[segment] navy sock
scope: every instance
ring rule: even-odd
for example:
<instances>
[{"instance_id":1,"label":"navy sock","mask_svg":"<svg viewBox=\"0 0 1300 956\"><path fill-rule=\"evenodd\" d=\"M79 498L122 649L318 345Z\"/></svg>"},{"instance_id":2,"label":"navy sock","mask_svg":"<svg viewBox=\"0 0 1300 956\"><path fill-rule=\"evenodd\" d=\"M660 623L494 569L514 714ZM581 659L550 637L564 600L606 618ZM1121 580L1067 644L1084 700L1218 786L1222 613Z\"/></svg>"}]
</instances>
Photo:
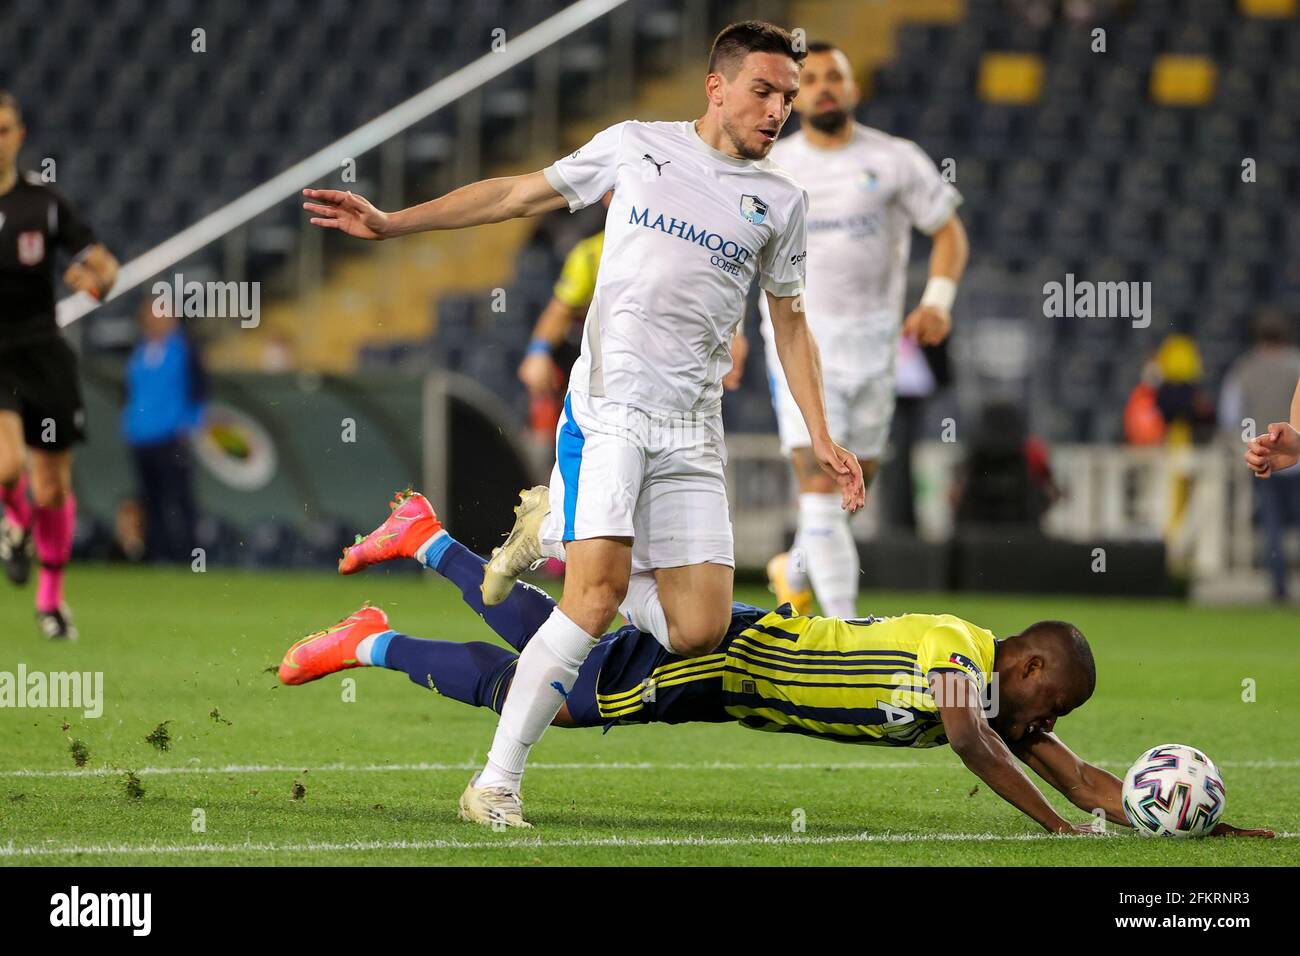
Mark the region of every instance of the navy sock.
<instances>
[{"instance_id":1,"label":"navy sock","mask_svg":"<svg viewBox=\"0 0 1300 956\"><path fill-rule=\"evenodd\" d=\"M377 642L372 655L374 665L405 672L413 682L447 697L475 706L489 707L500 713L518 658L517 654L495 645L479 642L464 643L416 638L395 632L381 647Z\"/></svg>"},{"instance_id":2,"label":"navy sock","mask_svg":"<svg viewBox=\"0 0 1300 956\"><path fill-rule=\"evenodd\" d=\"M485 607L480 589L486 562L446 533L429 546L424 558L426 566L444 576L460 589L464 600L500 637L517 650L521 651L533 635L550 616L556 603L548 594L527 584L516 584L504 602L492 607Z\"/></svg>"}]
</instances>

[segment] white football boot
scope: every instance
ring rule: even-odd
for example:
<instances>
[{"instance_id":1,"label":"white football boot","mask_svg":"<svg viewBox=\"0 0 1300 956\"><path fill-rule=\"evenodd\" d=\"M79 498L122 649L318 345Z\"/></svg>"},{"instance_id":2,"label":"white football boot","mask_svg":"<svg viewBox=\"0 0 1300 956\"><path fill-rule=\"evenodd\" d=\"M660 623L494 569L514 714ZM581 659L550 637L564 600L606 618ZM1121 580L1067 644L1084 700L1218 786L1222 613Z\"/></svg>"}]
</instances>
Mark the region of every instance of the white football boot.
<instances>
[{"instance_id":1,"label":"white football boot","mask_svg":"<svg viewBox=\"0 0 1300 956\"><path fill-rule=\"evenodd\" d=\"M459 815L461 819L489 826L496 830L507 827L522 828L531 828L531 824L523 818L521 797L517 791L502 787L481 788L476 786L480 773L475 773L459 800Z\"/></svg>"},{"instance_id":2,"label":"white football boot","mask_svg":"<svg viewBox=\"0 0 1300 956\"><path fill-rule=\"evenodd\" d=\"M520 492L520 504L513 509L516 516L515 523L505 542L494 550L485 568L481 591L485 605L492 606L500 604L510 593L518 577L525 571L536 566L546 559L541 550L540 533L542 523L549 511L549 488L543 484Z\"/></svg>"}]
</instances>

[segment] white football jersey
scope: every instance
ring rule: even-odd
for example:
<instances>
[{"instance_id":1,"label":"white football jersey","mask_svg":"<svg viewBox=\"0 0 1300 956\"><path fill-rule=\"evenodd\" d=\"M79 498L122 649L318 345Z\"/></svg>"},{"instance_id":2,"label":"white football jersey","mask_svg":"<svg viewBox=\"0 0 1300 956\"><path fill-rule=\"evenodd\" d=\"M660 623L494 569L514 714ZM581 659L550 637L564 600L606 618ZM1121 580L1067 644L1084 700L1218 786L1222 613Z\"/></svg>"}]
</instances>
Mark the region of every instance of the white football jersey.
<instances>
[{"instance_id":1,"label":"white football jersey","mask_svg":"<svg viewBox=\"0 0 1300 956\"><path fill-rule=\"evenodd\" d=\"M754 161L732 158L703 142L690 122L625 122L604 129L583 147L544 170L548 182L567 199L572 211L594 203L613 188L594 297L588 310L580 356L571 372L569 388L651 411L712 413L721 409L722 379L731 368L730 339L743 314L746 297L756 273L761 287L781 297L803 293L807 195L792 177L769 159Z\"/></svg>"},{"instance_id":2,"label":"white football jersey","mask_svg":"<svg viewBox=\"0 0 1300 956\"><path fill-rule=\"evenodd\" d=\"M806 313L821 353L827 381L853 382L892 369L902 317L912 228L931 234L945 224L962 200L958 191L942 179L933 161L914 143L854 122L852 139L842 147L828 150L811 146L802 130L775 144L770 157L793 176L809 193ZM760 297L763 331L771 361L775 361L766 302Z\"/></svg>"}]
</instances>

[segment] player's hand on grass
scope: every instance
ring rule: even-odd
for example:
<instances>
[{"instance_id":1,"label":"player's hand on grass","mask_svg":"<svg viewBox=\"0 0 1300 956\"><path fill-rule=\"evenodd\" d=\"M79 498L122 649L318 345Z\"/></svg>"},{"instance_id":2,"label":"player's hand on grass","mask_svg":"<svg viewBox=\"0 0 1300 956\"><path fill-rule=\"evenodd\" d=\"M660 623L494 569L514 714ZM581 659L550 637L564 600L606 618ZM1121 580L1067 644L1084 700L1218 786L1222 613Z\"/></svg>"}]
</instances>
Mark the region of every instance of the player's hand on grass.
<instances>
[{"instance_id":1,"label":"player's hand on grass","mask_svg":"<svg viewBox=\"0 0 1300 956\"><path fill-rule=\"evenodd\" d=\"M551 355L540 352L532 352L525 355L518 368L517 374L520 381L526 388L531 398L550 396L559 392L563 374Z\"/></svg>"},{"instance_id":2,"label":"player's hand on grass","mask_svg":"<svg viewBox=\"0 0 1300 956\"><path fill-rule=\"evenodd\" d=\"M749 350L747 336L737 332L733 337L731 344L732 367L721 383L726 391L735 391L740 387Z\"/></svg>"},{"instance_id":3,"label":"player's hand on grass","mask_svg":"<svg viewBox=\"0 0 1300 956\"><path fill-rule=\"evenodd\" d=\"M1253 837L1271 839L1276 836L1272 830L1263 828L1249 829L1242 829L1220 822L1211 830L1209 835L1213 837Z\"/></svg>"},{"instance_id":4,"label":"player's hand on grass","mask_svg":"<svg viewBox=\"0 0 1300 956\"><path fill-rule=\"evenodd\" d=\"M1267 431L1249 442L1245 455L1246 462L1258 478L1266 479L1275 472L1294 466L1300 458L1300 434L1289 422L1270 423Z\"/></svg>"},{"instance_id":5,"label":"player's hand on grass","mask_svg":"<svg viewBox=\"0 0 1300 956\"><path fill-rule=\"evenodd\" d=\"M358 238L370 240L380 240L386 238L389 227L389 215L379 210L363 197L349 191L307 188L302 193L314 202L303 202L303 208L313 214L310 223L328 229L335 229Z\"/></svg>"},{"instance_id":6,"label":"player's hand on grass","mask_svg":"<svg viewBox=\"0 0 1300 956\"><path fill-rule=\"evenodd\" d=\"M901 334L912 339L922 346L931 346L940 344L949 334L951 327L951 319L948 313L933 305L921 305L911 312L904 321Z\"/></svg>"},{"instance_id":7,"label":"player's hand on grass","mask_svg":"<svg viewBox=\"0 0 1300 956\"><path fill-rule=\"evenodd\" d=\"M1095 819L1087 823L1076 824L1066 823L1055 831L1058 835L1104 835L1106 831L1103 824L1099 821Z\"/></svg>"},{"instance_id":8,"label":"player's hand on grass","mask_svg":"<svg viewBox=\"0 0 1300 956\"><path fill-rule=\"evenodd\" d=\"M852 513L863 507L865 500L865 491L861 466L856 456L828 439L814 442L812 450L822 470L835 479L841 490L842 496L842 508Z\"/></svg>"}]
</instances>

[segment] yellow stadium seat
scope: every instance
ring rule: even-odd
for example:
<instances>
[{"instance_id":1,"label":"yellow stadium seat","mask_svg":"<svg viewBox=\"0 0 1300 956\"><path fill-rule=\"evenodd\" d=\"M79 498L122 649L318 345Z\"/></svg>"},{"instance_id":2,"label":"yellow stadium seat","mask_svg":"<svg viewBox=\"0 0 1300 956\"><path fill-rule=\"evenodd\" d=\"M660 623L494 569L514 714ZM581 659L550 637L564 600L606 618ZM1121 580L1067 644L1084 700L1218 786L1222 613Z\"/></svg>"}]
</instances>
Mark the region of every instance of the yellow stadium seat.
<instances>
[{"instance_id":1,"label":"yellow stadium seat","mask_svg":"<svg viewBox=\"0 0 1300 956\"><path fill-rule=\"evenodd\" d=\"M1239 11L1246 16L1264 18L1283 18L1296 16L1298 7L1297 0L1239 0Z\"/></svg>"},{"instance_id":2,"label":"yellow stadium seat","mask_svg":"<svg viewBox=\"0 0 1300 956\"><path fill-rule=\"evenodd\" d=\"M1212 100L1215 88L1216 70L1214 63L1205 56L1168 54L1157 57L1152 69L1151 82L1151 96L1156 103L1172 106L1204 106Z\"/></svg>"},{"instance_id":3,"label":"yellow stadium seat","mask_svg":"<svg viewBox=\"0 0 1300 956\"><path fill-rule=\"evenodd\" d=\"M1038 101L1042 91L1044 67L1040 58L1034 54L998 52L985 54L981 61L978 88L980 98L987 102L1026 104Z\"/></svg>"}]
</instances>

